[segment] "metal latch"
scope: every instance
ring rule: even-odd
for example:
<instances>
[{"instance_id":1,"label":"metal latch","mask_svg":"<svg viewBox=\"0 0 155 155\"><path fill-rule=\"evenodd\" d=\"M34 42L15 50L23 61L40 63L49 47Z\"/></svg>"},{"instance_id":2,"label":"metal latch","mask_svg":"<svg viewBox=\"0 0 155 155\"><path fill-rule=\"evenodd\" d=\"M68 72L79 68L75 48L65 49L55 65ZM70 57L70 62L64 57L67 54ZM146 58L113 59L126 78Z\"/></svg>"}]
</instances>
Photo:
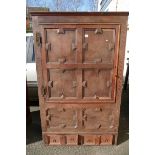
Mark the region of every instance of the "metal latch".
<instances>
[{"instance_id":1,"label":"metal latch","mask_svg":"<svg viewBox=\"0 0 155 155\"><path fill-rule=\"evenodd\" d=\"M38 46L40 46L42 42L41 35L39 32L36 32L36 42Z\"/></svg>"},{"instance_id":2,"label":"metal latch","mask_svg":"<svg viewBox=\"0 0 155 155\"><path fill-rule=\"evenodd\" d=\"M43 85L41 88L41 93L43 97L46 95L46 89Z\"/></svg>"}]
</instances>

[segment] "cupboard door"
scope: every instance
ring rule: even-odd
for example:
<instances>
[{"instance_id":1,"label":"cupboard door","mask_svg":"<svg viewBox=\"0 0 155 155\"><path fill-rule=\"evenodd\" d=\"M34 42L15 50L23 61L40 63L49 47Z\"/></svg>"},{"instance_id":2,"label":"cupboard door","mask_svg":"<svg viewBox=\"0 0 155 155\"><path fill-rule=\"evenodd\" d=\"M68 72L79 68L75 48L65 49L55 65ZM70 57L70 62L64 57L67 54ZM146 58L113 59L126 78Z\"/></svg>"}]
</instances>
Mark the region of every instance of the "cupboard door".
<instances>
[{"instance_id":1,"label":"cupboard door","mask_svg":"<svg viewBox=\"0 0 155 155\"><path fill-rule=\"evenodd\" d=\"M96 66L91 68L83 69L83 80L85 84L83 87L83 99L89 99L102 100L115 101L116 89L116 84L117 66L118 52L119 32L119 27L115 25L86 25L84 26L83 27L83 64L90 64Z\"/></svg>"},{"instance_id":2,"label":"cupboard door","mask_svg":"<svg viewBox=\"0 0 155 155\"><path fill-rule=\"evenodd\" d=\"M116 88L117 63L118 51L116 45L118 42L118 27L115 25L67 25L53 25L48 28L43 28L44 35L43 40L43 52L42 57L43 67L44 83L46 91L46 101L56 100L60 100L62 101L76 99L77 101L82 99L103 101L105 100L115 102Z\"/></svg>"}]
</instances>

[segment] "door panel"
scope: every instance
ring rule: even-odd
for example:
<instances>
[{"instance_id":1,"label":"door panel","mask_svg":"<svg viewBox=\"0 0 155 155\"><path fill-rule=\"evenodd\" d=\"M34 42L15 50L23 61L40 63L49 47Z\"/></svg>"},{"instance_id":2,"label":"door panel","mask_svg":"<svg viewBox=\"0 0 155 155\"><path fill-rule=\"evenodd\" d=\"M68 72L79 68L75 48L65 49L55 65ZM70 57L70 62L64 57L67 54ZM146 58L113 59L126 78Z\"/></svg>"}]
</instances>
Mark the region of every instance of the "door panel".
<instances>
[{"instance_id":1,"label":"door panel","mask_svg":"<svg viewBox=\"0 0 155 155\"><path fill-rule=\"evenodd\" d=\"M49 59L46 61L50 62L63 63L74 63L76 59L76 46L77 42L76 37L76 29L58 28L52 29L46 29L46 42L51 46L49 50L48 51L47 58Z\"/></svg>"},{"instance_id":2,"label":"door panel","mask_svg":"<svg viewBox=\"0 0 155 155\"><path fill-rule=\"evenodd\" d=\"M85 69L83 72L83 80L88 84L84 87L83 88L83 95L84 99L90 98L93 99L100 99L111 98L112 84L112 80L113 70L109 70L99 69L101 70L95 69Z\"/></svg>"},{"instance_id":3,"label":"door panel","mask_svg":"<svg viewBox=\"0 0 155 155\"><path fill-rule=\"evenodd\" d=\"M113 29L95 28L90 28L88 29L84 29L83 40L84 40L83 47L83 57L84 55L83 62L86 63L113 63L114 56L115 42L115 30Z\"/></svg>"},{"instance_id":4,"label":"door panel","mask_svg":"<svg viewBox=\"0 0 155 155\"><path fill-rule=\"evenodd\" d=\"M49 99L63 99L72 98L76 98L77 92L77 74L75 69L50 69L48 75L49 73L48 88Z\"/></svg>"}]
</instances>

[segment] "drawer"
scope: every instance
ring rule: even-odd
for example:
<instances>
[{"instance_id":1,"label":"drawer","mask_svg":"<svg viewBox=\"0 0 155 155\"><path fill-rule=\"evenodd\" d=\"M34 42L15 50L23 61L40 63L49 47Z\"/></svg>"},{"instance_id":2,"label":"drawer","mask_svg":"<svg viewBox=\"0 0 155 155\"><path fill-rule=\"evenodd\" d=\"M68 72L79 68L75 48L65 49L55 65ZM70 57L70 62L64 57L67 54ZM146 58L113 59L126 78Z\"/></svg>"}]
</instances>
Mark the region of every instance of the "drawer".
<instances>
[{"instance_id":1,"label":"drawer","mask_svg":"<svg viewBox=\"0 0 155 155\"><path fill-rule=\"evenodd\" d=\"M68 108L57 106L59 107L49 108L46 110L46 124L48 129L53 130L64 130L62 131L66 130L73 129L75 130L78 126L77 110L78 109L72 108Z\"/></svg>"},{"instance_id":2,"label":"drawer","mask_svg":"<svg viewBox=\"0 0 155 155\"><path fill-rule=\"evenodd\" d=\"M49 139L49 145L61 145L65 144L65 136L61 135L48 135Z\"/></svg>"},{"instance_id":3,"label":"drawer","mask_svg":"<svg viewBox=\"0 0 155 155\"><path fill-rule=\"evenodd\" d=\"M113 135L84 135L83 138L84 138L83 145L112 145L113 141Z\"/></svg>"},{"instance_id":4,"label":"drawer","mask_svg":"<svg viewBox=\"0 0 155 155\"><path fill-rule=\"evenodd\" d=\"M99 145L100 143L100 136L96 135L85 135L84 137L84 141L83 145Z\"/></svg>"},{"instance_id":5,"label":"drawer","mask_svg":"<svg viewBox=\"0 0 155 155\"><path fill-rule=\"evenodd\" d=\"M78 145L78 135L67 135L66 137L67 141L67 145Z\"/></svg>"},{"instance_id":6,"label":"drawer","mask_svg":"<svg viewBox=\"0 0 155 155\"><path fill-rule=\"evenodd\" d=\"M103 130L101 131L106 130L113 130L115 126L114 117L114 112L112 108L102 107L98 108L86 108L82 110L82 125L83 129L88 130L86 129L93 130Z\"/></svg>"},{"instance_id":7,"label":"drawer","mask_svg":"<svg viewBox=\"0 0 155 155\"><path fill-rule=\"evenodd\" d=\"M102 135L101 137L101 141L100 145L111 145L113 142L113 135Z\"/></svg>"}]
</instances>

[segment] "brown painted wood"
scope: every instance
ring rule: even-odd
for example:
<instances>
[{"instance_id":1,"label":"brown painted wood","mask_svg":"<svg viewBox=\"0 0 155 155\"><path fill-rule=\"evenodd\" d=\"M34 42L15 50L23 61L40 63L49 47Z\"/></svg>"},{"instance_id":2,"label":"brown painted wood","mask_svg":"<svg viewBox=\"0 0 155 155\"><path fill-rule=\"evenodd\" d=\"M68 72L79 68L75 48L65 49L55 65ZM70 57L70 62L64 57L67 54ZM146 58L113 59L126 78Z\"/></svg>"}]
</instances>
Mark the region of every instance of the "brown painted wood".
<instances>
[{"instance_id":1,"label":"brown painted wood","mask_svg":"<svg viewBox=\"0 0 155 155\"><path fill-rule=\"evenodd\" d=\"M41 13L33 12L32 15L34 37L38 82L38 88L43 139L46 145L111 145L117 142L121 99L122 83L126 37L128 12L88 13L83 12L79 13L66 13L59 12Z\"/></svg>"}]
</instances>

